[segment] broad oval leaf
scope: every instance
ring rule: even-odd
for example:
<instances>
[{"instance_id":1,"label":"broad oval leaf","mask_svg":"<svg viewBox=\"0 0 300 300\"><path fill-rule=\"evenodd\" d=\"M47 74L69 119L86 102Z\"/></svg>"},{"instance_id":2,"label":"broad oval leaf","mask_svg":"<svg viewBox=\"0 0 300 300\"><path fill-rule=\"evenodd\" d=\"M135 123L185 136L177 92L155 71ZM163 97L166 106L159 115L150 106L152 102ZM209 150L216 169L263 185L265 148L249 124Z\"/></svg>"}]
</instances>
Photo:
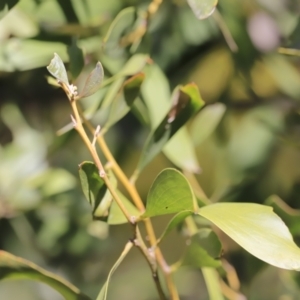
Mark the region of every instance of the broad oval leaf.
<instances>
[{"instance_id":1,"label":"broad oval leaf","mask_svg":"<svg viewBox=\"0 0 300 300\"><path fill-rule=\"evenodd\" d=\"M194 118L191 130L191 134L194 142L197 146L198 145L211 135L217 127L223 117L226 110L226 106L222 103L214 103L216 104L209 105L203 108L198 115Z\"/></svg>"},{"instance_id":2,"label":"broad oval leaf","mask_svg":"<svg viewBox=\"0 0 300 300\"><path fill-rule=\"evenodd\" d=\"M56 53L54 53L54 56L49 65L50 66L47 66L48 71L61 83L62 83L67 87L69 87L69 83L67 73L63 62L59 55Z\"/></svg>"},{"instance_id":3,"label":"broad oval leaf","mask_svg":"<svg viewBox=\"0 0 300 300\"><path fill-rule=\"evenodd\" d=\"M93 214L96 218L107 217L108 215L108 210L112 202L112 198L110 194L107 190L107 188L103 180L99 175L99 171L95 164L92 162L85 161L79 165L79 175L82 188L84 194L86 198L91 205L93 210Z\"/></svg>"},{"instance_id":4,"label":"broad oval leaf","mask_svg":"<svg viewBox=\"0 0 300 300\"><path fill-rule=\"evenodd\" d=\"M201 171L197 158L194 145L191 138L186 126L179 129L163 148L163 152L170 161L176 166L185 171L192 173L200 173Z\"/></svg>"},{"instance_id":5,"label":"broad oval leaf","mask_svg":"<svg viewBox=\"0 0 300 300\"><path fill-rule=\"evenodd\" d=\"M212 230L208 229L200 229L196 234L192 236L190 244L187 249L183 262L184 265L190 265L194 267L200 268L207 267L216 268L221 267L222 264L220 260L221 248L221 244L216 234Z\"/></svg>"},{"instance_id":6,"label":"broad oval leaf","mask_svg":"<svg viewBox=\"0 0 300 300\"><path fill-rule=\"evenodd\" d=\"M193 192L189 184L184 175L175 169L164 169L156 178L151 187L148 194L147 201L146 210L142 217L150 217L167 214L175 213L188 210L192 211L196 210L194 208L195 200Z\"/></svg>"},{"instance_id":7,"label":"broad oval leaf","mask_svg":"<svg viewBox=\"0 0 300 300\"><path fill-rule=\"evenodd\" d=\"M208 18L214 11L218 2L218 0L187 0L188 3L194 13L197 18L201 20L202 19Z\"/></svg>"},{"instance_id":8,"label":"broad oval leaf","mask_svg":"<svg viewBox=\"0 0 300 300\"><path fill-rule=\"evenodd\" d=\"M199 214L212 222L229 236L237 243L250 253L260 259L270 264L284 269L295 270L300 270L300 250L294 242L292 236L287 227L283 222L273 211L271 207L252 203L217 203L203 207L199 210Z\"/></svg>"},{"instance_id":9,"label":"broad oval leaf","mask_svg":"<svg viewBox=\"0 0 300 300\"><path fill-rule=\"evenodd\" d=\"M89 96L95 93L100 87L102 83L104 76L104 71L101 63L99 62L97 62L96 66L89 75L82 90L78 96L78 98L84 98Z\"/></svg>"},{"instance_id":10,"label":"broad oval leaf","mask_svg":"<svg viewBox=\"0 0 300 300\"><path fill-rule=\"evenodd\" d=\"M35 264L20 257L15 256L7 252L0 250L0 280L7 279L29 279L39 281L44 283L50 286L60 293L66 300L91 300L89 297L81 293L80 290L64 279L50 272L43 269Z\"/></svg>"},{"instance_id":11,"label":"broad oval leaf","mask_svg":"<svg viewBox=\"0 0 300 300\"><path fill-rule=\"evenodd\" d=\"M110 225L116 225L128 223L128 222L127 218L126 218L116 202L117 201L113 201L111 206L110 209L108 218L107 223ZM136 207L119 191L117 190L116 192L127 210L131 216L139 217L140 213Z\"/></svg>"}]
</instances>

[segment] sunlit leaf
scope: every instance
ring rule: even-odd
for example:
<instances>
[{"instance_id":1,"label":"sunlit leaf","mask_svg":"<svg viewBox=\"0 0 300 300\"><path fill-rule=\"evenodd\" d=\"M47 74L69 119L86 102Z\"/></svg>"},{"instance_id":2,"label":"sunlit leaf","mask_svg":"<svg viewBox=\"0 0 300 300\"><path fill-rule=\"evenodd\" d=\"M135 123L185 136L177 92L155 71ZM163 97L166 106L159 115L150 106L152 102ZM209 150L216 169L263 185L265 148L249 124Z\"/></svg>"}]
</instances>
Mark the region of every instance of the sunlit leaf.
<instances>
[{"instance_id":1,"label":"sunlit leaf","mask_svg":"<svg viewBox=\"0 0 300 300\"><path fill-rule=\"evenodd\" d=\"M170 109L164 118L159 125L155 130L151 132L145 144L137 169L137 173L141 170L160 152L167 142L188 120L190 118L204 105L204 101L202 100L197 87L195 84L192 83L187 85L178 87L173 94L172 100L172 105Z\"/></svg>"},{"instance_id":2,"label":"sunlit leaf","mask_svg":"<svg viewBox=\"0 0 300 300\"><path fill-rule=\"evenodd\" d=\"M115 201L113 201L110 209L108 218L107 223L111 225L115 225L128 223L128 221L121 210L118 205ZM136 207L120 192L117 189L117 193L125 207L131 216L136 216L137 218L140 214Z\"/></svg>"},{"instance_id":3,"label":"sunlit leaf","mask_svg":"<svg viewBox=\"0 0 300 300\"><path fill-rule=\"evenodd\" d=\"M156 178L151 187L148 194L147 198L146 211L143 215L143 217L149 217L167 214L175 213L188 210L194 211L194 206L195 200L192 189L183 174L175 169L164 169Z\"/></svg>"},{"instance_id":4,"label":"sunlit leaf","mask_svg":"<svg viewBox=\"0 0 300 300\"><path fill-rule=\"evenodd\" d=\"M128 242L125 247L121 255L116 262L110 271L108 277L99 294L98 295L96 300L105 300L107 299L108 287L111 277L115 271L124 259L128 253L131 249L133 245L131 242Z\"/></svg>"},{"instance_id":5,"label":"sunlit leaf","mask_svg":"<svg viewBox=\"0 0 300 300\"><path fill-rule=\"evenodd\" d=\"M93 210L93 216L98 217L106 217L108 214L108 210L111 204L112 200L111 196L107 193L107 188L102 178L100 177L98 169L94 163L86 161L79 165L79 175L81 183L82 189L86 198L91 205Z\"/></svg>"},{"instance_id":6,"label":"sunlit leaf","mask_svg":"<svg viewBox=\"0 0 300 300\"><path fill-rule=\"evenodd\" d=\"M201 229L199 232L192 236L190 244L187 249L183 262L184 265L188 265L199 268L206 267L210 267L214 268L221 267L221 262L219 258L221 251L221 244L217 236L214 232L209 229Z\"/></svg>"},{"instance_id":7,"label":"sunlit leaf","mask_svg":"<svg viewBox=\"0 0 300 300\"><path fill-rule=\"evenodd\" d=\"M292 237L287 227L279 217L273 212L271 207L252 203L217 203L203 207L199 210L199 214L212 222L229 236L237 243L253 255L262 260L270 264L284 269L295 270L300 270L300 250L294 242Z\"/></svg>"},{"instance_id":8,"label":"sunlit leaf","mask_svg":"<svg viewBox=\"0 0 300 300\"><path fill-rule=\"evenodd\" d=\"M193 121L191 132L193 138L194 144L198 145L212 134L220 122L225 112L226 108L225 104L219 103L214 103L216 104L209 105L203 108L199 114L197 115Z\"/></svg>"},{"instance_id":9,"label":"sunlit leaf","mask_svg":"<svg viewBox=\"0 0 300 300\"><path fill-rule=\"evenodd\" d=\"M187 0L188 3L194 13L197 18L201 20L202 19L208 18L214 11L218 2L218 0Z\"/></svg>"},{"instance_id":10,"label":"sunlit leaf","mask_svg":"<svg viewBox=\"0 0 300 300\"><path fill-rule=\"evenodd\" d=\"M184 219L193 214L193 212L191 211L181 211L172 218L166 227L164 231L158 240L159 241L156 243L162 242L160 241L164 238L174 229L180 224L184 221Z\"/></svg>"},{"instance_id":11,"label":"sunlit leaf","mask_svg":"<svg viewBox=\"0 0 300 300\"><path fill-rule=\"evenodd\" d=\"M29 279L39 281L44 283L50 286L57 291L67 300L90 300L90 298L80 292L81 291L64 279L48 271L47 271L33 263L26 260L20 257L18 257L4 251L0 250L0 280L7 279Z\"/></svg>"},{"instance_id":12,"label":"sunlit leaf","mask_svg":"<svg viewBox=\"0 0 300 300\"><path fill-rule=\"evenodd\" d=\"M167 78L159 66L155 64L152 64L145 67L145 71L146 77L141 89L143 99L147 106L148 110L149 117L151 122L151 129L154 130L158 126L165 116L170 108L171 102L171 95L169 83Z\"/></svg>"},{"instance_id":13,"label":"sunlit leaf","mask_svg":"<svg viewBox=\"0 0 300 300\"><path fill-rule=\"evenodd\" d=\"M98 62L93 70L89 75L86 81L82 91L79 93L78 98L82 98L87 97L95 93L100 87L102 83L104 76L104 71L102 66L100 62Z\"/></svg>"},{"instance_id":14,"label":"sunlit leaf","mask_svg":"<svg viewBox=\"0 0 300 300\"><path fill-rule=\"evenodd\" d=\"M170 161L176 166L182 169L191 173L200 173L201 169L198 162L196 153L195 152L195 148L187 128L184 126L179 129L163 148L163 152Z\"/></svg>"},{"instance_id":15,"label":"sunlit leaf","mask_svg":"<svg viewBox=\"0 0 300 300\"><path fill-rule=\"evenodd\" d=\"M69 85L69 83L67 73L63 62L59 55L56 53L54 53L54 57L51 61L49 65L50 66L47 66L48 71L61 83L68 87Z\"/></svg>"}]
</instances>

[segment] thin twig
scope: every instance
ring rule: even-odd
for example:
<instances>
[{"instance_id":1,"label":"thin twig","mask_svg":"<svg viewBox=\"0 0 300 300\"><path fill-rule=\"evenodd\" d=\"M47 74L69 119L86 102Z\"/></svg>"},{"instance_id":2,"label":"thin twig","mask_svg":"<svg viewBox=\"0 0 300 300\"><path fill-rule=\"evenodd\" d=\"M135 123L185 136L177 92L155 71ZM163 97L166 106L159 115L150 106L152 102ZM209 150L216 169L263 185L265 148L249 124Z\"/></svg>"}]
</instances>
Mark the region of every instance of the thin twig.
<instances>
[{"instance_id":1,"label":"thin twig","mask_svg":"<svg viewBox=\"0 0 300 300\"><path fill-rule=\"evenodd\" d=\"M223 35L225 40L228 45L228 46L232 52L236 52L238 51L238 47L235 41L234 40L232 35L222 16L217 9L216 9L213 15L212 15Z\"/></svg>"},{"instance_id":2,"label":"thin twig","mask_svg":"<svg viewBox=\"0 0 300 300\"><path fill-rule=\"evenodd\" d=\"M109 179L106 174L102 164L100 160L96 150L94 146L93 148L92 142L89 139L82 125L82 123L77 107L76 103L77 103L74 99L70 99L71 106L74 114L74 118L76 122L76 123L73 121L75 128L83 140L91 155L99 171L99 174L105 183L113 198L116 202L124 215L127 219L130 224L135 224L135 221L131 216L124 205L122 201L119 197Z\"/></svg>"},{"instance_id":3,"label":"thin twig","mask_svg":"<svg viewBox=\"0 0 300 300\"><path fill-rule=\"evenodd\" d=\"M99 145L104 155L111 165L111 168L117 177L126 189L131 197L134 203L141 213L145 212L145 207L137 191L135 186L131 183L118 164L115 160L108 147L105 141L103 136L100 134L97 139ZM175 285L172 278L171 269L169 265L167 264L159 247L157 247L157 239L150 219L145 219L144 221L145 225L151 248L154 249L156 259L159 265L162 270L165 277L168 289L172 300L179 300L179 296ZM88 129L92 132L96 131L93 126L89 121L85 119L83 114L80 114L83 120Z\"/></svg>"}]
</instances>

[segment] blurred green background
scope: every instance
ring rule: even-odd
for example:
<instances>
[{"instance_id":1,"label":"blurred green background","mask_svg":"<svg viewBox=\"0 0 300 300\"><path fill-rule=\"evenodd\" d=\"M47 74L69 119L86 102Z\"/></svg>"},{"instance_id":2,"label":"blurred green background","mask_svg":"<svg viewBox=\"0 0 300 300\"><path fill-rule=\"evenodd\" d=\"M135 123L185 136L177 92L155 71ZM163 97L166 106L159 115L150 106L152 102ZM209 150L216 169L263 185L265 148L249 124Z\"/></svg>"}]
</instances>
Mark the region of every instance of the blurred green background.
<instances>
[{"instance_id":1,"label":"blurred green background","mask_svg":"<svg viewBox=\"0 0 300 300\"><path fill-rule=\"evenodd\" d=\"M300 2L296 0L220 0L215 13L207 19L199 21L184 0L165 0L151 20L147 31L137 48L103 50L103 39L112 21L122 9L132 6L143 12L150 1L128 0L99 1L95 0L21 0L8 12L5 3L12 4L18 1L0 1L0 244L0 248L28 259L66 278L92 297L96 296L106 278L108 272L131 234L127 225L109 227L104 223L92 221L91 210L81 191L77 171L79 163L91 158L74 130L59 136L55 133L70 122L70 109L68 101L62 91L48 84L46 67L56 51L66 63L67 69L71 68L67 49L76 41L85 53L84 77L97 60L102 61L107 77L115 74L134 52L148 54L164 73L173 89L177 84L195 81L208 107L188 125L202 171L197 176L202 188L213 201L232 201L266 203L271 204L288 225L296 241L300 246L300 105L300 55L286 55L279 47L300 49ZM247 254L224 236L225 256L235 266L241 282L241 290L248 299L262 300L271 299L300 299L300 275L270 267ZM109 291L109 299L157 299L150 272L143 258L134 249L114 275ZM108 132L105 139L122 167L129 176L134 169L148 131L142 127L134 115L129 114ZM27 281L0 281L0 299L63 299L57 293L44 285ZM182 299L208 299L201 272L184 268L175 276ZM151 183L159 171L173 164L161 154L144 170L138 181L138 188L144 200ZM173 263L181 256L183 239L174 231L161 246L169 263ZM85 108L102 100L104 90L83 101ZM161 232L168 219L163 217L154 220L157 233Z\"/></svg>"}]
</instances>

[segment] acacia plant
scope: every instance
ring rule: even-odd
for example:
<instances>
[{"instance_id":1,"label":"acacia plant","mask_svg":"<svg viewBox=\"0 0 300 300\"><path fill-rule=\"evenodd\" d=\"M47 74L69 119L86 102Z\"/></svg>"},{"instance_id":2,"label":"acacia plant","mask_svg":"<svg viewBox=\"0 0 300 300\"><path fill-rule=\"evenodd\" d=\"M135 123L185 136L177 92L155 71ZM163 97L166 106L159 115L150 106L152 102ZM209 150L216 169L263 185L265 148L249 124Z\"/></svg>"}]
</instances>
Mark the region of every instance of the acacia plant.
<instances>
[{"instance_id":1,"label":"acacia plant","mask_svg":"<svg viewBox=\"0 0 300 300\"><path fill-rule=\"evenodd\" d=\"M206 107L196 84L192 83L176 86L169 99L160 99L154 102L150 91L158 87L163 79L159 68L148 55L139 53L131 55L119 72L109 78L105 77L102 65L99 61L80 87L70 83L64 63L56 52L47 69L65 93L70 105L71 122L63 131L75 129L91 155L79 164L79 176L83 192L92 208L92 218L113 225L127 223L133 230L118 259L107 276L107 280L97 296L97 300L106 300L109 293L109 283L114 272L132 248L136 247L147 262L159 299L181 299L172 275L183 266L201 269L211 299L236 299L240 292L234 289L228 279L228 262L223 258L222 245L215 231L217 227L226 234L249 253L267 263L280 268L291 270L300 270L300 250L294 242L288 228L270 206L252 203L234 203L226 202L214 203L206 196L194 175L199 169L186 126L187 121L207 126L206 131L213 131L224 112L224 105L215 105L214 110L218 115L216 122L203 123L210 110L210 106ZM106 143L105 134L129 112L135 115L142 125L150 130L134 172L129 177L123 171ZM91 299L66 281L28 261L5 252L0 251L0 270L1 278L19 277L30 278L47 283L63 295L67 300L78 299L86 300ZM125 34L124 30L135 14L133 8L127 8L120 13L110 27L105 40L106 51L119 51L116 40L124 47L130 45L133 53L147 28L138 24L133 30ZM143 199L138 192L135 184L142 171L160 152L163 152L176 167L162 170L157 176L149 189L147 199ZM169 265L160 247L160 243L170 232L178 227L185 239L185 253L176 264ZM81 50L74 44L69 56L77 58L76 64L70 65L70 71L74 78L78 77L84 64ZM187 0L199 19L212 14L217 1L209 1L209 7L197 6L197 1ZM169 214L173 215L160 237L155 233L152 222L155 217ZM81 106L81 100L93 95L105 87L105 96L99 101L91 102L89 107ZM161 1L154 1L142 18L147 19L156 11ZM95 123L95 115L100 112L105 115L100 124ZM146 235L141 233L141 225L145 226ZM126 194L120 191L121 185ZM100 158L100 153L104 156L105 160Z\"/></svg>"}]
</instances>

